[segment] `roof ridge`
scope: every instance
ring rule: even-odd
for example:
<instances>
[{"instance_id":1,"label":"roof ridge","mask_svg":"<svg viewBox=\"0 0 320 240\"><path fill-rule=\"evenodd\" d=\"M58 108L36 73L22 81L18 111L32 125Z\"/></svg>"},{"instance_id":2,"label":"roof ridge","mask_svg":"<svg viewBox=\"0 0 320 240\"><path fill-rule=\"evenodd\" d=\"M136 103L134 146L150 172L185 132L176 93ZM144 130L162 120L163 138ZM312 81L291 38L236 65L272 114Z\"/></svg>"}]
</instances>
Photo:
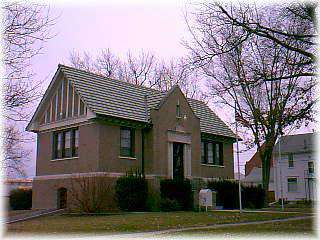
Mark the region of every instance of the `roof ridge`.
<instances>
[{"instance_id":1,"label":"roof ridge","mask_svg":"<svg viewBox=\"0 0 320 240\"><path fill-rule=\"evenodd\" d=\"M162 91L148 87L140 85L135 85L137 84L132 83L122 80L109 77L92 72L85 70L69 66L62 64L61 65L59 62L58 67L63 67L71 69L82 72L88 74L89 74L106 79L107 80L111 80L119 82L130 85L136 88L142 88L151 91L163 94L164 93L168 92L166 91Z\"/></svg>"}]
</instances>

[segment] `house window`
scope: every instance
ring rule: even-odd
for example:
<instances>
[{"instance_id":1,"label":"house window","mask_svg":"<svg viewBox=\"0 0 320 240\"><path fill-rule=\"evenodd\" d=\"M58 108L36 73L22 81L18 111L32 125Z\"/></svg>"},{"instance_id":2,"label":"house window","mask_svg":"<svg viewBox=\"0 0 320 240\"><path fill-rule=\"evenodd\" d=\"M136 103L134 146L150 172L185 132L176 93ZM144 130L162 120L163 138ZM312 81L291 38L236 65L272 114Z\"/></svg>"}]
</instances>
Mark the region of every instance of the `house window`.
<instances>
[{"instance_id":1,"label":"house window","mask_svg":"<svg viewBox=\"0 0 320 240\"><path fill-rule=\"evenodd\" d=\"M78 155L79 141L79 130L77 129L69 129L65 130L56 132L53 133L53 159L59 159L64 158L77 157Z\"/></svg>"},{"instance_id":2,"label":"house window","mask_svg":"<svg viewBox=\"0 0 320 240\"><path fill-rule=\"evenodd\" d=\"M308 172L309 174L313 174L314 172L314 163L312 162L308 162Z\"/></svg>"},{"instance_id":3,"label":"house window","mask_svg":"<svg viewBox=\"0 0 320 240\"><path fill-rule=\"evenodd\" d=\"M288 166L289 168L293 168L294 166L293 155L294 154L290 153L288 155Z\"/></svg>"},{"instance_id":4,"label":"house window","mask_svg":"<svg viewBox=\"0 0 320 240\"><path fill-rule=\"evenodd\" d=\"M297 178L288 178L288 192L297 192Z\"/></svg>"},{"instance_id":5,"label":"house window","mask_svg":"<svg viewBox=\"0 0 320 240\"><path fill-rule=\"evenodd\" d=\"M176 117L179 118L181 117L181 112L180 105L179 102L176 106Z\"/></svg>"},{"instance_id":6,"label":"house window","mask_svg":"<svg viewBox=\"0 0 320 240\"><path fill-rule=\"evenodd\" d=\"M120 154L121 156L134 157L134 129L128 128L121 128L120 133Z\"/></svg>"},{"instance_id":7,"label":"house window","mask_svg":"<svg viewBox=\"0 0 320 240\"><path fill-rule=\"evenodd\" d=\"M204 141L202 141L201 144L201 163L206 164L214 165L218 165L223 166L223 144L218 142Z\"/></svg>"}]
</instances>

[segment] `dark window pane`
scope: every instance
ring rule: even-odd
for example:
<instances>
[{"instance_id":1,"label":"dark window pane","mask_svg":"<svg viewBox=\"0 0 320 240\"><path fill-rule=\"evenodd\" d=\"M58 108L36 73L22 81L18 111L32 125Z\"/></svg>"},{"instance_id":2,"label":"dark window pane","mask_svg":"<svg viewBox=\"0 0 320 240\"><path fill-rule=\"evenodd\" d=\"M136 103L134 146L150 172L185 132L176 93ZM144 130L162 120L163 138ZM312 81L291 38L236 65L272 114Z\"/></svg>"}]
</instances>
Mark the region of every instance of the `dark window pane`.
<instances>
[{"instance_id":1,"label":"dark window pane","mask_svg":"<svg viewBox=\"0 0 320 240\"><path fill-rule=\"evenodd\" d=\"M64 156L67 157L71 157L71 139L72 141L71 135L71 131L67 131L66 133L65 131L64 147L64 154L65 152Z\"/></svg>"},{"instance_id":2,"label":"dark window pane","mask_svg":"<svg viewBox=\"0 0 320 240\"><path fill-rule=\"evenodd\" d=\"M74 132L74 155L72 155L76 157L78 156L79 142L79 131L77 128Z\"/></svg>"},{"instance_id":3,"label":"dark window pane","mask_svg":"<svg viewBox=\"0 0 320 240\"><path fill-rule=\"evenodd\" d=\"M125 128L121 128L120 133L120 155L123 156L134 156L134 130L132 129Z\"/></svg>"},{"instance_id":4,"label":"dark window pane","mask_svg":"<svg viewBox=\"0 0 320 240\"><path fill-rule=\"evenodd\" d=\"M62 144L63 140L63 134L61 131L59 134L58 132L57 139L57 158L62 158L62 152L63 148Z\"/></svg>"}]
</instances>

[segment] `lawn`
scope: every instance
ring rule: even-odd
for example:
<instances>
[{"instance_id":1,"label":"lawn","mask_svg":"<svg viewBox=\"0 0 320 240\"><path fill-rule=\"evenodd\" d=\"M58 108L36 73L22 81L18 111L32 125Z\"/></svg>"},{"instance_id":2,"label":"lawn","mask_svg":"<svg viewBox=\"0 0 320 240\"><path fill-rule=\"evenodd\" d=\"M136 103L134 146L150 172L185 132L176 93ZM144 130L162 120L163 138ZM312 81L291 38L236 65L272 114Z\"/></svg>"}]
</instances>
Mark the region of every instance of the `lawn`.
<instances>
[{"instance_id":1,"label":"lawn","mask_svg":"<svg viewBox=\"0 0 320 240\"><path fill-rule=\"evenodd\" d=\"M215 229L208 229L179 232L173 235L188 235L195 236L212 235L210 234L219 235L223 235L223 237L242 237L258 235L260 236L268 236L277 235L279 238L279 235L293 235L315 236L315 232L314 223L313 219L307 219L303 220L292 220L284 222L268 223L254 225L238 226L223 227Z\"/></svg>"},{"instance_id":2,"label":"lawn","mask_svg":"<svg viewBox=\"0 0 320 240\"><path fill-rule=\"evenodd\" d=\"M298 216L303 215L294 213L287 214L281 213L242 213L241 215L237 212L172 212L168 213L162 212L154 212L152 213L132 213L117 215L83 216L61 215L46 216L22 222L19 222L7 225L9 233L83 233L97 233L108 232L112 233L119 232L133 232L154 231L175 228L180 228L194 226L204 226L216 224L254 221L276 219Z\"/></svg>"}]
</instances>

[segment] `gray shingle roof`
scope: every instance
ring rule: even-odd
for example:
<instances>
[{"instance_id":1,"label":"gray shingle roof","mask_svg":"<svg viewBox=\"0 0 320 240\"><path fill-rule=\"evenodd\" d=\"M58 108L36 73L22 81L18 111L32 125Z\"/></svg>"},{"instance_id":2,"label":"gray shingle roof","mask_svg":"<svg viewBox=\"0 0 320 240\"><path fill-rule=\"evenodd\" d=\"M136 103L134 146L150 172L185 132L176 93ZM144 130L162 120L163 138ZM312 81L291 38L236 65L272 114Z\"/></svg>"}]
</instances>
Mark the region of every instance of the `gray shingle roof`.
<instances>
[{"instance_id":1,"label":"gray shingle roof","mask_svg":"<svg viewBox=\"0 0 320 240\"><path fill-rule=\"evenodd\" d=\"M74 84L76 90L80 96L87 105L90 110L97 114L106 115L144 122L148 122L149 120L150 109L155 108L159 105L162 99L166 96L167 92L161 92L150 88L139 86L126 82L108 78L95 74L63 65L59 65L59 67L67 79L71 80ZM187 98L189 103L196 116L200 119L200 126L201 132L234 138L237 137L222 120L203 102L193 99Z\"/></svg>"},{"instance_id":2,"label":"gray shingle roof","mask_svg":"<svg viewBox=\"0 0 320 240\"><path fill-rule=\"evenodd\" d=\"M317 137L318 133L305 133L307 134L302 134L292 135L282 136L280 139L281 142L280 149L283 154L288 153L310 152L314 151L316 137ZM278 154L279 145L279 141L278 141L274 148L275 155L276 154Z\"/></svg>"}]
</instances>

